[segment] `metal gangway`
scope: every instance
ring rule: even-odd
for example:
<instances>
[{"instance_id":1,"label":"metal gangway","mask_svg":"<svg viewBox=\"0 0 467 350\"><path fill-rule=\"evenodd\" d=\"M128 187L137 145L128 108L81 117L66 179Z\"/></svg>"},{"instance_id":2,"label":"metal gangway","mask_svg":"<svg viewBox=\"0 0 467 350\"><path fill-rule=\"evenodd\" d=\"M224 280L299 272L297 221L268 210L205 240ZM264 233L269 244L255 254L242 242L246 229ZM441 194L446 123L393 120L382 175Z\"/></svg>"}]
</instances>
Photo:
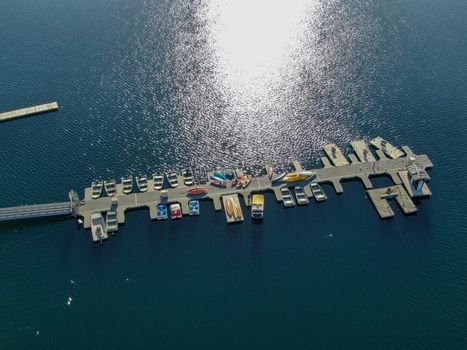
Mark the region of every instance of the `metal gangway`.
<instances>
[{"instance_id":1,"label":"metal gangway","mask_svg":"<svg viewBox=\"0 0 467 350\"><path fill-rule=\"evenodd\" d=\"M46 217L70 215L76 216L77 208L79 204L79 200L74 190L69 192L70 201L66 202L42 204L27 205L4 208L0 208L0 221L7 221L28 219L33 218Z\"/></svg>"}]
</instances>

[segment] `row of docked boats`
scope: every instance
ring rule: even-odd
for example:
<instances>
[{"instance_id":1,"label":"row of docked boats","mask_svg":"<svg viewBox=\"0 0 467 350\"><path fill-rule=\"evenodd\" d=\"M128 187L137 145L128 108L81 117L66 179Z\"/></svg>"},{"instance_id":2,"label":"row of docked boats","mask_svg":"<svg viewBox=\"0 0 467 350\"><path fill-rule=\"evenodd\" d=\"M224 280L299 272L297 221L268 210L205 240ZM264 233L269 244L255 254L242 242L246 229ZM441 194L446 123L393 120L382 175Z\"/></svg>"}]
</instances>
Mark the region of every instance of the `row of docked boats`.
<instances>
[{"instance_id":1,"label":"row of docked boats","mask_svg":"<svg viewBox=\"0 0 467 350\"><path fill-rule=\"evenodd\" d=\"M291 191L287 186L284 186L280 189L284 207L293 207L296 203L299 205L305 205L309 203L309 200L304 188L301 186L295 186L294 188L295 196L295 200ZM317 183L310 184L310 188L316 201L319 202L323 201L327 199L327 197L321 186Z\"/></svg>"},{"instance_id":2,"label":"row of docked boats","mask_svg":"<svg viewBox=\"0 0 467 350\"><path fill-rule=\"evenodd\" d=\"M117 186L115 180L102 181L94 180L91 185L91 196L93 200L101 197L104 189L109 198L117 194ZM176 172L160 173L157 172L153 174L153 184L155 190L161 190L164 186L165 179L166 177L170 187L175 188L179 186L180 181L179 176ZM130 194L133 190L134 184L134 180L132 176L128 175L121 178L122 190L123 194ZM148 191L148 176L136 176L135 178L137 189L138 187L139 192L144 192ZM183 179L183 183L187 186L192 186L194 183L194 179L192 171L188 168L183 170L180 175Z\"/></svg>"},{"instance_id":3,"label":"row of docked boats","mask_svg":"<svg viewBox=\"0 0 467 350\"><path fill-rule=\"evenodd\" d=\"M164 220L168 219L168 213L170 208L170 217L175 220L182 218L182 214L181 207L179 203L173 203L169 205L160 203L156 207L156 220ZM190 200L188 204L189 210L189 216L198 216L200 213L200 204L198 200Z\"/></svg>"},{"instance_id":4,"label":"row of docked boats","mask_svg":"<svg viewBox=\"0 0 467 350\"><path fill-rule=\"evenodd\" d=\"M93 181L91 185L91 197L94 199L99 198L102 194L104 188L106 193L109 197L116 195L116 184L114 180L110 180L108 181Z\"/></svg>"},{"instance_id":5,"label":"row of docked boats","mask_svg":"<svg viewBox=\"0 0 467 350\"><path fill-rule=\"evenodd\" d=\"M236 176L235 172L231 171L226 172L220 171L216 171L211 174L208 179L210 184L222 188L226 188L228 181L231 181L231 187L235 187L238 189L243 189L247 188L250 183L252 179L251 175Z\"/></svg>"}]
</instances>

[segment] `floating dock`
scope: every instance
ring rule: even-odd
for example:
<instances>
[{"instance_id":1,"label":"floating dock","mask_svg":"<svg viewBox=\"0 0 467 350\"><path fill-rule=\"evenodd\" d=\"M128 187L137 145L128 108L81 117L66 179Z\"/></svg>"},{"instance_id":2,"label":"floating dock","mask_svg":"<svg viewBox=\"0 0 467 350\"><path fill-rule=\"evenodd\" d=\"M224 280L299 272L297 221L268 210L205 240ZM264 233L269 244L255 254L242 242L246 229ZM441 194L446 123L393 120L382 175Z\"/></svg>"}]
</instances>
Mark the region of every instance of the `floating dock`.
<instances>
[{"instance_id":1,"label":"floating dock","mask_svg":"<svg viewBox=\"0 0 467 350\"><path fill-rule=\"evenodd\" d=\"M53 102L49 103L35 106L16 110L2 113L0 113L0 122L29 116L58 110L58 102Z\"/></svg>"},{"instance_id":2,"label":"floating dock","mask_svg":"<svg viewBox=\"0 0 467 350\"><path fill-rule=\"evenodd\" d=\"M392 159L396 159L401 157L405 154L402 151L382 138L378 136L369 142L376 148Z\"/></svg>"},{"instance_id":3,"label":"floating dock","mask_svg":"<svg viewBox=\"0 0 467 350\"><path fill-rule=\"evenodd\" d=\"M355 152L356 155L361 162L374 162L377 160L376 159L369 148L366 142L362 140L358 140L356 141L352 141L351 144L352 147Z\"/></svg>"},{"instance_id":4,"label":"floating dock","mask_svg":"<svg viewBox=\"0 0 467 350\"><path fill-rule=\"evenodd\" d=\"M368 195L379 215L383 219L389 218L394 216L395 214L388 202L388 200L394 199L405 214L412 214L416 212L417 208L406 191L402 185L397 185L388 187L369 190L367 191Z\"/></svg>"},{"instance_id":5,"label":"floating dock","mask_svg":"<svg viewBox=\"0 0 467 350\"><path fill-rule=\"evenodd\" d=\"M282 202L281 187L286 186L291 190L296 186L303 187L308 198L313 196L309 186L312 181L320 184L331 183L337 193L343 193L342 181L353 180L360 180L368 191L369 197L382 219L395 215L386 200L394 198L405 213L410 214L417 210L410 198L423 193L427 195L431 194L424 181L428 181L429 177L425 170L434 166L426 155L416 155L408 146L403 146L402 156L394 158L386 156L382 150L376 150L377 158L372 155L374 161L368 156L363 158L363 150L370 150L363 141L354 141L352 146L356 154L349 154L350 164L338 147L332 144L325 147L326 157L322 157L324 168L305 170L299 162L292 163L296 171L310 171L316 174L315 178L289 183L278 181L272 182L267 175L253 177L248 187L240 189L231 186L231 181L227 181L225 188L206 184L195 184L207 188L207 193L197 196L192 196L187 192L190 188L181 181L179 187L154 190L153 180L148 180L148 191L123 194L121 182L116 185L116 194L110 197L104 195L96 199L92 199L90 186L84 190L84 199L80 200L75 192L70 192L70 202L0 209L0 221L12 220L42 216L63 215L71 215L82 219L83 227L87 229L91 227L91 214L98 213L116 212L116 221L110 221L115 226L125 224L125 211L140 208L148 208L151 219L156 219L156 207L160 202L165 204L180 203L184 215L189 215L188 204L191 199L206 200L212 201L215 211L221 211L224 207L227 223L244 221L239 199L241 195L247 206L251 205L250 197L255 193L272 192L278 202ZM388 188L374 189L370 179L375 176L390 176L395 186L391 186L391 196L385 195ZM235 219L227 213L227 201L232 202L232 210L238 206L240 212ZM415 182L418 192L409 192ZM235 169L236 175L241 176L244 172L240 169Z\"/></svg>"},{"instance_id":6,"label":"floating dock","mask_svg":"<svg viewBox=\"0 0 467 350\"><path fill-rule=\"evenodd\" d=\"M348 165L349 163L342 152L337 145L333 144L329 144L324 146L324 150L326 154L327 155L334 166L341 166Z\"/></svg>"}]
</instances>

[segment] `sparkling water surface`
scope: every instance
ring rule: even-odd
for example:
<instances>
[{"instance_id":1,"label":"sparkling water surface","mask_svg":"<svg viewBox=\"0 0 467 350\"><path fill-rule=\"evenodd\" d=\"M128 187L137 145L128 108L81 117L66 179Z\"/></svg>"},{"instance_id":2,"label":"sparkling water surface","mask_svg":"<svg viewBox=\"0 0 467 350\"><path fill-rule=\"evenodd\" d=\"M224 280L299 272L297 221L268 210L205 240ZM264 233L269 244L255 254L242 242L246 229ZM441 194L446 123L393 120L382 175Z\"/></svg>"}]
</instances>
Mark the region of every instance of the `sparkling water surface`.
<instances>
[{"instance_id":1,"label":"sparkling water surface","mask_svg":"<svg viewBox=\"0 0 467 350\"><path fill-rule=\"evenodd\" d=\"M147 209L129 212L117 235L100 247L91 243L90 234L68 219L48 219L0 224L0 349L104 348L219 349L338 349L359 348L408 349L466 349L467 259L465 180L467 109L467 2L460 0L442 2L433 0L388 1L356 0L231 1L213 0L138 1L4 0L0 5L0 112L57 100L61 111L0 124L0 207L65 200L70 187L81 192L95 178L106 179L193 167L199 178L211 169L242 167L256 175L267 162L279 169L288 169L293 159L308 167L320 166L321 146L333 142L348 152L351 140L383 136L397 145L408 144L415 152L428 154L436 167L430 171L432 199L419 201L417 215L406 217L396 208L396 218L381 222L359 182L344 183L344 195L337 196L327 185L328 202L286 210L267 194L264 224L228 226L208 201L201 204L201 216L174 222L151 222ZM388 185L388 178L375 179L374 185Z\"/></svg>"}]
</instances>

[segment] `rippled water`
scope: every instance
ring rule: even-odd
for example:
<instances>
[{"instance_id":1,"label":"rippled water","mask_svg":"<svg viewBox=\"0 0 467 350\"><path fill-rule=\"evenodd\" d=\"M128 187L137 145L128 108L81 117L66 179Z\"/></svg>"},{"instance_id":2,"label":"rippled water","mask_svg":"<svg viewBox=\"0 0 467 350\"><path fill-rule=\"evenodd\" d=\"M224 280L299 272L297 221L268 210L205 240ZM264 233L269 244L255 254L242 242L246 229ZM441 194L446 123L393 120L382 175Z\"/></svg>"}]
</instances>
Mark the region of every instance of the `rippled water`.
<instances>
[{"instance_id":1,"label":"rippled water","mask_svg":"<svg viewBox=\"0 0 467 350\"><path fill-rule=\"evenodd\" d=\"M265 224L227 226L222 214L213 212L211 203L202 203L202 216L177 222L151 223L145 210L128 213L126 225L101 248L91 244L89 234L70 220L50 219L0 225L0 343L7 348L129 348L139 344L140 348L311 348L466 349L467 247L463 176L467 154L462 146L467 117L466 83L467 79L466 5L464 1L318 1L214 0L136 1L6 0L0 4L0 111L58 100L60 112L0 124L0 206L65 200L68 189L82 190L94 178L114 178L192 166L199 176L214 168L241 166L256 174L266 162L284 170L295 159L307 166L317 166L323 144L334 142L346 150L351 140L381 135L397 144L408 144L417 152L428 154L435 164L430 185L434 197L420 202L418 214L407 218L399 214L391 221L379 221L360 183L345 183L345 195L337 196L328 187L329 202L286 211L267 195Z\"/></svg>"}]
</instances>

